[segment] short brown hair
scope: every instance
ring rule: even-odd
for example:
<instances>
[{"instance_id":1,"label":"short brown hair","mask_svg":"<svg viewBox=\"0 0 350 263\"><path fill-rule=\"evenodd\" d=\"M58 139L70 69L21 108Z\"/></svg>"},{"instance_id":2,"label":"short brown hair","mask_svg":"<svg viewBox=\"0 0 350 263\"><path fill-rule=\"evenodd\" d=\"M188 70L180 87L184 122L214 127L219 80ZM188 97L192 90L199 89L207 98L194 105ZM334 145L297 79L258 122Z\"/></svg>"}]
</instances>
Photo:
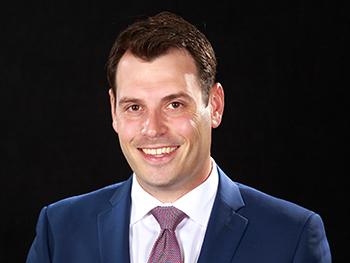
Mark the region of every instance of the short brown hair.
<instances>
[{"instance_id":1,"label":"short brown hair","mask_svg":"<svg viewBox=\"0 0 350 263\"><path fill-rule=\"evenodd\" d=\"M214 85L215 79L217 62L215 56L212 46L204 34L199 31L196 27L185 20L181 17L169 12L163 12L143 20L135 22L119 34L110 52L107 64L107 77L110 87L115 93L116 89L116 72L119 61L126 51L130 51L134 55L146 61L149 61L159 56L165 54L170 48L184 49L188 51L193 58L196 64L201 85L205 101L208 101L208 96L210 88Z\"/></svg>"}]
</instances>

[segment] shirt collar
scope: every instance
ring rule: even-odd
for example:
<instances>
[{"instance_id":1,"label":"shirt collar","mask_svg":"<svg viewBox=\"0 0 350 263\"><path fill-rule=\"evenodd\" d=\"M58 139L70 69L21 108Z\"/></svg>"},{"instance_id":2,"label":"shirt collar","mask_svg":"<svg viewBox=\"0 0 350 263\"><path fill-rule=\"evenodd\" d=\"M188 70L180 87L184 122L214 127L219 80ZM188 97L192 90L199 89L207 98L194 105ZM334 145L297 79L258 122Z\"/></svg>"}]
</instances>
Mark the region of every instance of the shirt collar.
<instances>
[{"instance_id":1,"label":"shirt collar","mask_svg":"<svg viewBox=\"0 0 350 263\"><path fill-rule=\"evenodd\" d=\"M131 195L132 207L131 211L130 224L132 225L136 223L140 220L151 211L154 207L163 205L162 204L162 203L147 192L141 187L136 178L135 172L133 175L132 182Z\"/></svg>"},{"instance_id":2,"label":"shirt collar","mask_svg":"<svg viewBox=\"0 0 350 263\"><path fill-rule=\"evenodd\" d=\"M132 205L130 223L132 225L136 223L148 214L153 208L157 206L172 205L186 213L190 219L202 226L206 227L209 220L211 209L213 205L217 190L219 180L216 162L211 157L212 167L211 172L207 179L201 184L171 204L164 204L148 193L142 188L136 179L135 173L133 177L131 193Z\"/></svg>"}]
</instances>

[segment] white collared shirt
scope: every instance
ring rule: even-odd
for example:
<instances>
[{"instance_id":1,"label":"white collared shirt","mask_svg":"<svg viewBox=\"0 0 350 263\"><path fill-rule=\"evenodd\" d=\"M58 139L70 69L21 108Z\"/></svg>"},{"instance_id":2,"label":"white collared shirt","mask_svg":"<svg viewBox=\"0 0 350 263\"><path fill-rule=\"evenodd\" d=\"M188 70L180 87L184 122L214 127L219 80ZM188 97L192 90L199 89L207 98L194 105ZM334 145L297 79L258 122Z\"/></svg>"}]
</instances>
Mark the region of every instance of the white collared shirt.
<instances>
[{"instance_id":1,"label":"white collared shirt","mask_svg":"<svg viewBox=\"0 0 350 263\"><path fill-rule=\"evenodd\" d=\"M137 181L134 174L133 179L131 193L131 206L130 229L130 259L131 263L145 263L148 259L154 243L160 232L160 227L157 221L149 212L156 206L174 206L188 215L177 227L175 231L185 263L193 263L198 261L199 256L204 238L210 215L215 198L219 182L217 168L214 160L212 158L212 170L207 180L171 204L167 203L162 203L144 190Z\"/></svg>"}]
</instances>

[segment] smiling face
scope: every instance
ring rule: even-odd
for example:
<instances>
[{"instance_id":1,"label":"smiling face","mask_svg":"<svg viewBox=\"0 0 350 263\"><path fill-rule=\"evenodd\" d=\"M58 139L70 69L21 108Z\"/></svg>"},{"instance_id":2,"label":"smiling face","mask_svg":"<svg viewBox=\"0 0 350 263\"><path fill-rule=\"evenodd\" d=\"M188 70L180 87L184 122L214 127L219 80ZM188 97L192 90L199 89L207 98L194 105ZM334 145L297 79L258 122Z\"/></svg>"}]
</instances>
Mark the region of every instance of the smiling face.
<instances>
[{"instance_id":1,"label":"smiling face","mask_svg":"<svg viewBox=\"0 0 350 263\"><path fill-rule=\"evenodd\" d=\"M145 61L128 52L124 54L119 63L116 74L116 95L110 89L110 95L113 123L113 127L118 134L120 144L123 152L140 185L153 196L164 202L172 202L202 183L210 173L211 166L210 159L211 129L216 127L220 124L223 111L223 90L218 82L212 87L209 96L209 103L204 102L201 88L198 80L196 67L194 61L186 50L173 49L165 54L151 61Z\"/></svg>"}]
</instances>

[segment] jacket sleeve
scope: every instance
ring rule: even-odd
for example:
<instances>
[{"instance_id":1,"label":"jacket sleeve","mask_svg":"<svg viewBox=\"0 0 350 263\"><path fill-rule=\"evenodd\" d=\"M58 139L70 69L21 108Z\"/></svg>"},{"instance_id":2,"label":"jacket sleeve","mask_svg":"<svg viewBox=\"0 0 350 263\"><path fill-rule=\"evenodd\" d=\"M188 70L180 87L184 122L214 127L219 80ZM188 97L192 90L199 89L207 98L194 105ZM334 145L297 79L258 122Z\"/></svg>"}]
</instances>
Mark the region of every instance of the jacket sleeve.
<instances>
[{"instance_id":1,"label":"jacket sleeve","mask_svg":"<svg viewBox=\"0 0 350 263\"><path fill-rule=\"evenodd\" d=\"M331 255L329 246L325 232L324 226L321 217L317 214L312 214L307 221L300 236L298 244L295 253L293 263L332 263Z\"/></svg>"},{"instance_id":2,"label":"jacket sleeve","mask_svg":"<svg viewBox=\"0 0 350 263\"><path fill-rule=\"evenodd\" d=\"M38 220L36 228L36 235L28 253L26 261L26 263L51 263L51 255L50 248L49 244L50 244L51 237L48 219L47 216L47 207L44 207L41 211Z\"/></svg>"}]
</instances>

